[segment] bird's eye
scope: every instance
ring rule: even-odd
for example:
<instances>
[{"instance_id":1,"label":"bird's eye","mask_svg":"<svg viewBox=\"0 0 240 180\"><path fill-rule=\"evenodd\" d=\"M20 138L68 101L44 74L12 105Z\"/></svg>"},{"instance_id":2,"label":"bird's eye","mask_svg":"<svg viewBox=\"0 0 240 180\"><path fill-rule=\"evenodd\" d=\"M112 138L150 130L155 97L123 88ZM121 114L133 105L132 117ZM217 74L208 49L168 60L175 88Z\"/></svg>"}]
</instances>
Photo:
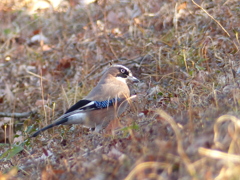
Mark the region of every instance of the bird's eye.
<instances>
[{"instance_id":1,"label":"bird's eye","mask_svg":"<svg viewBox=\"0 0 240 180\"><path fill-rule=\"evenodd\" d=\"M126 70L124 69L120 69L121 73L124 74L126 73Z\"/></svg>"}]
</instances>

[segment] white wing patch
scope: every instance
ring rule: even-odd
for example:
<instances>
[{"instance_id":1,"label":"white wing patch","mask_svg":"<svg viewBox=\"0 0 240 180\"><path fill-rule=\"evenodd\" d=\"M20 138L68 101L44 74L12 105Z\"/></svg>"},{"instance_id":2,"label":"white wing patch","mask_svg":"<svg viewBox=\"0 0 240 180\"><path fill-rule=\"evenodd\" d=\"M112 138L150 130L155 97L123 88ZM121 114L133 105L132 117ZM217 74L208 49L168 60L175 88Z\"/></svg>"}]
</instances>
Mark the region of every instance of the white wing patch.
<instances>
[{"instance_id":1,"label":"white wing patch","mask_svg":"<svg viewBox=\"0 0 240 180\"><path fill-rule=\"evenodd\" d=\"M84 124L86 119L86 113L84 112L81 113L79 112L75 114L73 114L67 117L68 119L66 123L64 123L65 125L70 124Z\"/></svg>"},{"instance_id":2,"label":"white wing patch","mask_svg":"<svg viewBox=\"0 0 240 180\"><path fill-rule=\"evenodd\" d=\"M94 104L94 101L93 101L89 103L84 106L83 106L80 108L79 109L85 108Z\"/></svg>"}]
</instances>

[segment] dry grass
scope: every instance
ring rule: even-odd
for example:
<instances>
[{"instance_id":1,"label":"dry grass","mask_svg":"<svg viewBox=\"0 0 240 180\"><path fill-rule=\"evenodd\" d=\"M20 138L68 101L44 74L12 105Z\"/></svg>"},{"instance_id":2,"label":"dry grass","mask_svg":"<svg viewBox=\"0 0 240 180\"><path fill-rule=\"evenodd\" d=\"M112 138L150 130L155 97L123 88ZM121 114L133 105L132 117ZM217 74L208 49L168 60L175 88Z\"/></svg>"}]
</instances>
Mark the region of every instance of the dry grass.
<instances>
[{"instance_id":1,"label":"dry grass","mask_svg":"<svg viewBox=\"0 0 240 180\"><path fill-rule=\"evenodd\" d=\"M58 8L54 3L51 8L39 9L38 1L25 0L11 1L0 1L0 112L26 112L37 109L37 113L28 118L1 118L0 123L3 128L0 132L0 179L128 179L235 179L239 179L240 161L239 107L240 99L240 55L239 50L240 4L237 0L225 1L218 0L210 1L157 1L99 1L88 4L72 0L62 2ZM33 131L48 124L78 100L85 96L97 82L103 70L111 60L118 64L125 65L130 68L135 76L143 81L137 86L132 86L133 92L138 94L138 101L120 118L121 128L112 132L114 124L101 134L94 134L78 126L57 127L34 139L27 138Z\"/></svg>"}]
</instances>

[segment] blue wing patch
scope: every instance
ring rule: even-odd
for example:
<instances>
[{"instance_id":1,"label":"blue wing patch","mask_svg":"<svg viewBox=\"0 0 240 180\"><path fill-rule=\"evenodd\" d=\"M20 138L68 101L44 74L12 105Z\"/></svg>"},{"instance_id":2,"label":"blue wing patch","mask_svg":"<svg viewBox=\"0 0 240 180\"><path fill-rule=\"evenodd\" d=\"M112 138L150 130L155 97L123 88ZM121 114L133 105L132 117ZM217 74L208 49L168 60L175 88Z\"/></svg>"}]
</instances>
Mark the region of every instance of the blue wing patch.
<instances>
[{"instance_id":1,"label":"blue wing patch","mask_svg":"<svg viewBox=\"0 0 240 180\"><path fill-rule=\"evenodd\" d=\"M78 101L78 102L68 109L65 113L66 114L70 112L72 112L76 110L96 110L106 108L112 106L116 103L120 101L120 99L118 98L113 98L113 99L102 101L98 101L82 100Z\"/></svg>"},{"instance_id":2,"label":"blue wing patch","mask_svg":"<svg viewBox=\"0 0 240 180\"><path fill-rule=\"evenodd\" d=\"M106 108L110 106L113 106L114 104L115 103L121 100L119 99L114 98L110 100L100 101L102 102L96 101L94 101L94 103L97 109L101 109Z\"/></svg>"}]
</instances>

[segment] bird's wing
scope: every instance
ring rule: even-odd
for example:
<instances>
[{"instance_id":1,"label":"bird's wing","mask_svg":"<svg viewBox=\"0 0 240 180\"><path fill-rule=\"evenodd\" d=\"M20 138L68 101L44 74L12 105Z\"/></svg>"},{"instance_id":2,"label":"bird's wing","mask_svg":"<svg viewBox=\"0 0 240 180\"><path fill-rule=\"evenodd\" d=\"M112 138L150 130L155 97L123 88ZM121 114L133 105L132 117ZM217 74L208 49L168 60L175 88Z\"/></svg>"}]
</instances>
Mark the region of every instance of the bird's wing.
<instances>
[{"instance_id":1,"label":"bird's wing","mask_svg":"<svg viewBox=\"0 0 240 180\"><path fill-rule=\"evenodd\" d=\"M94 101L88 100L81 100L79 101L68 109L65 113L66 114L67 114L76 110L87 109L87 107L88 107L94 104Z\"/></svg>"},{"instance_id":2,"label":"bird's wing","mask_svg":"<svg viewBox=\"0 0 240 180\"><path fill-rule=\"evenodd\" d=\"M71 113L76 111L78 113L82 111L87 111L96 110L100 109L107 108L114 105L116 103L122 102L120 98L114 98L112 99L111 99L103 101L97 101L85 100L81 100L79 101L71 107L65 112L65 116L67 114L71 114Z\"/></svg>"},{"instance_id":3,"label":"bird's wing","mask_svg":"<svg viewBox=\"0 0 240 180\"><path fill-rule=\"evenodd\" d=\"M79 101L67 110L66 113L61 116L57 119L51 124L41 129L34 133L31 137L35 137L41 133L42 132L48 129L58 125L67 123L69 120L70 119L75 120L76 117L77 119L83 114L81 113L95 110L107 108L111 106L114 106L115 103L118 103L122 100L118 99L114 98L114 99L102 101L81 100ZM78 119L80 120L82 118Z\"/></svg>"}]
</instances>

